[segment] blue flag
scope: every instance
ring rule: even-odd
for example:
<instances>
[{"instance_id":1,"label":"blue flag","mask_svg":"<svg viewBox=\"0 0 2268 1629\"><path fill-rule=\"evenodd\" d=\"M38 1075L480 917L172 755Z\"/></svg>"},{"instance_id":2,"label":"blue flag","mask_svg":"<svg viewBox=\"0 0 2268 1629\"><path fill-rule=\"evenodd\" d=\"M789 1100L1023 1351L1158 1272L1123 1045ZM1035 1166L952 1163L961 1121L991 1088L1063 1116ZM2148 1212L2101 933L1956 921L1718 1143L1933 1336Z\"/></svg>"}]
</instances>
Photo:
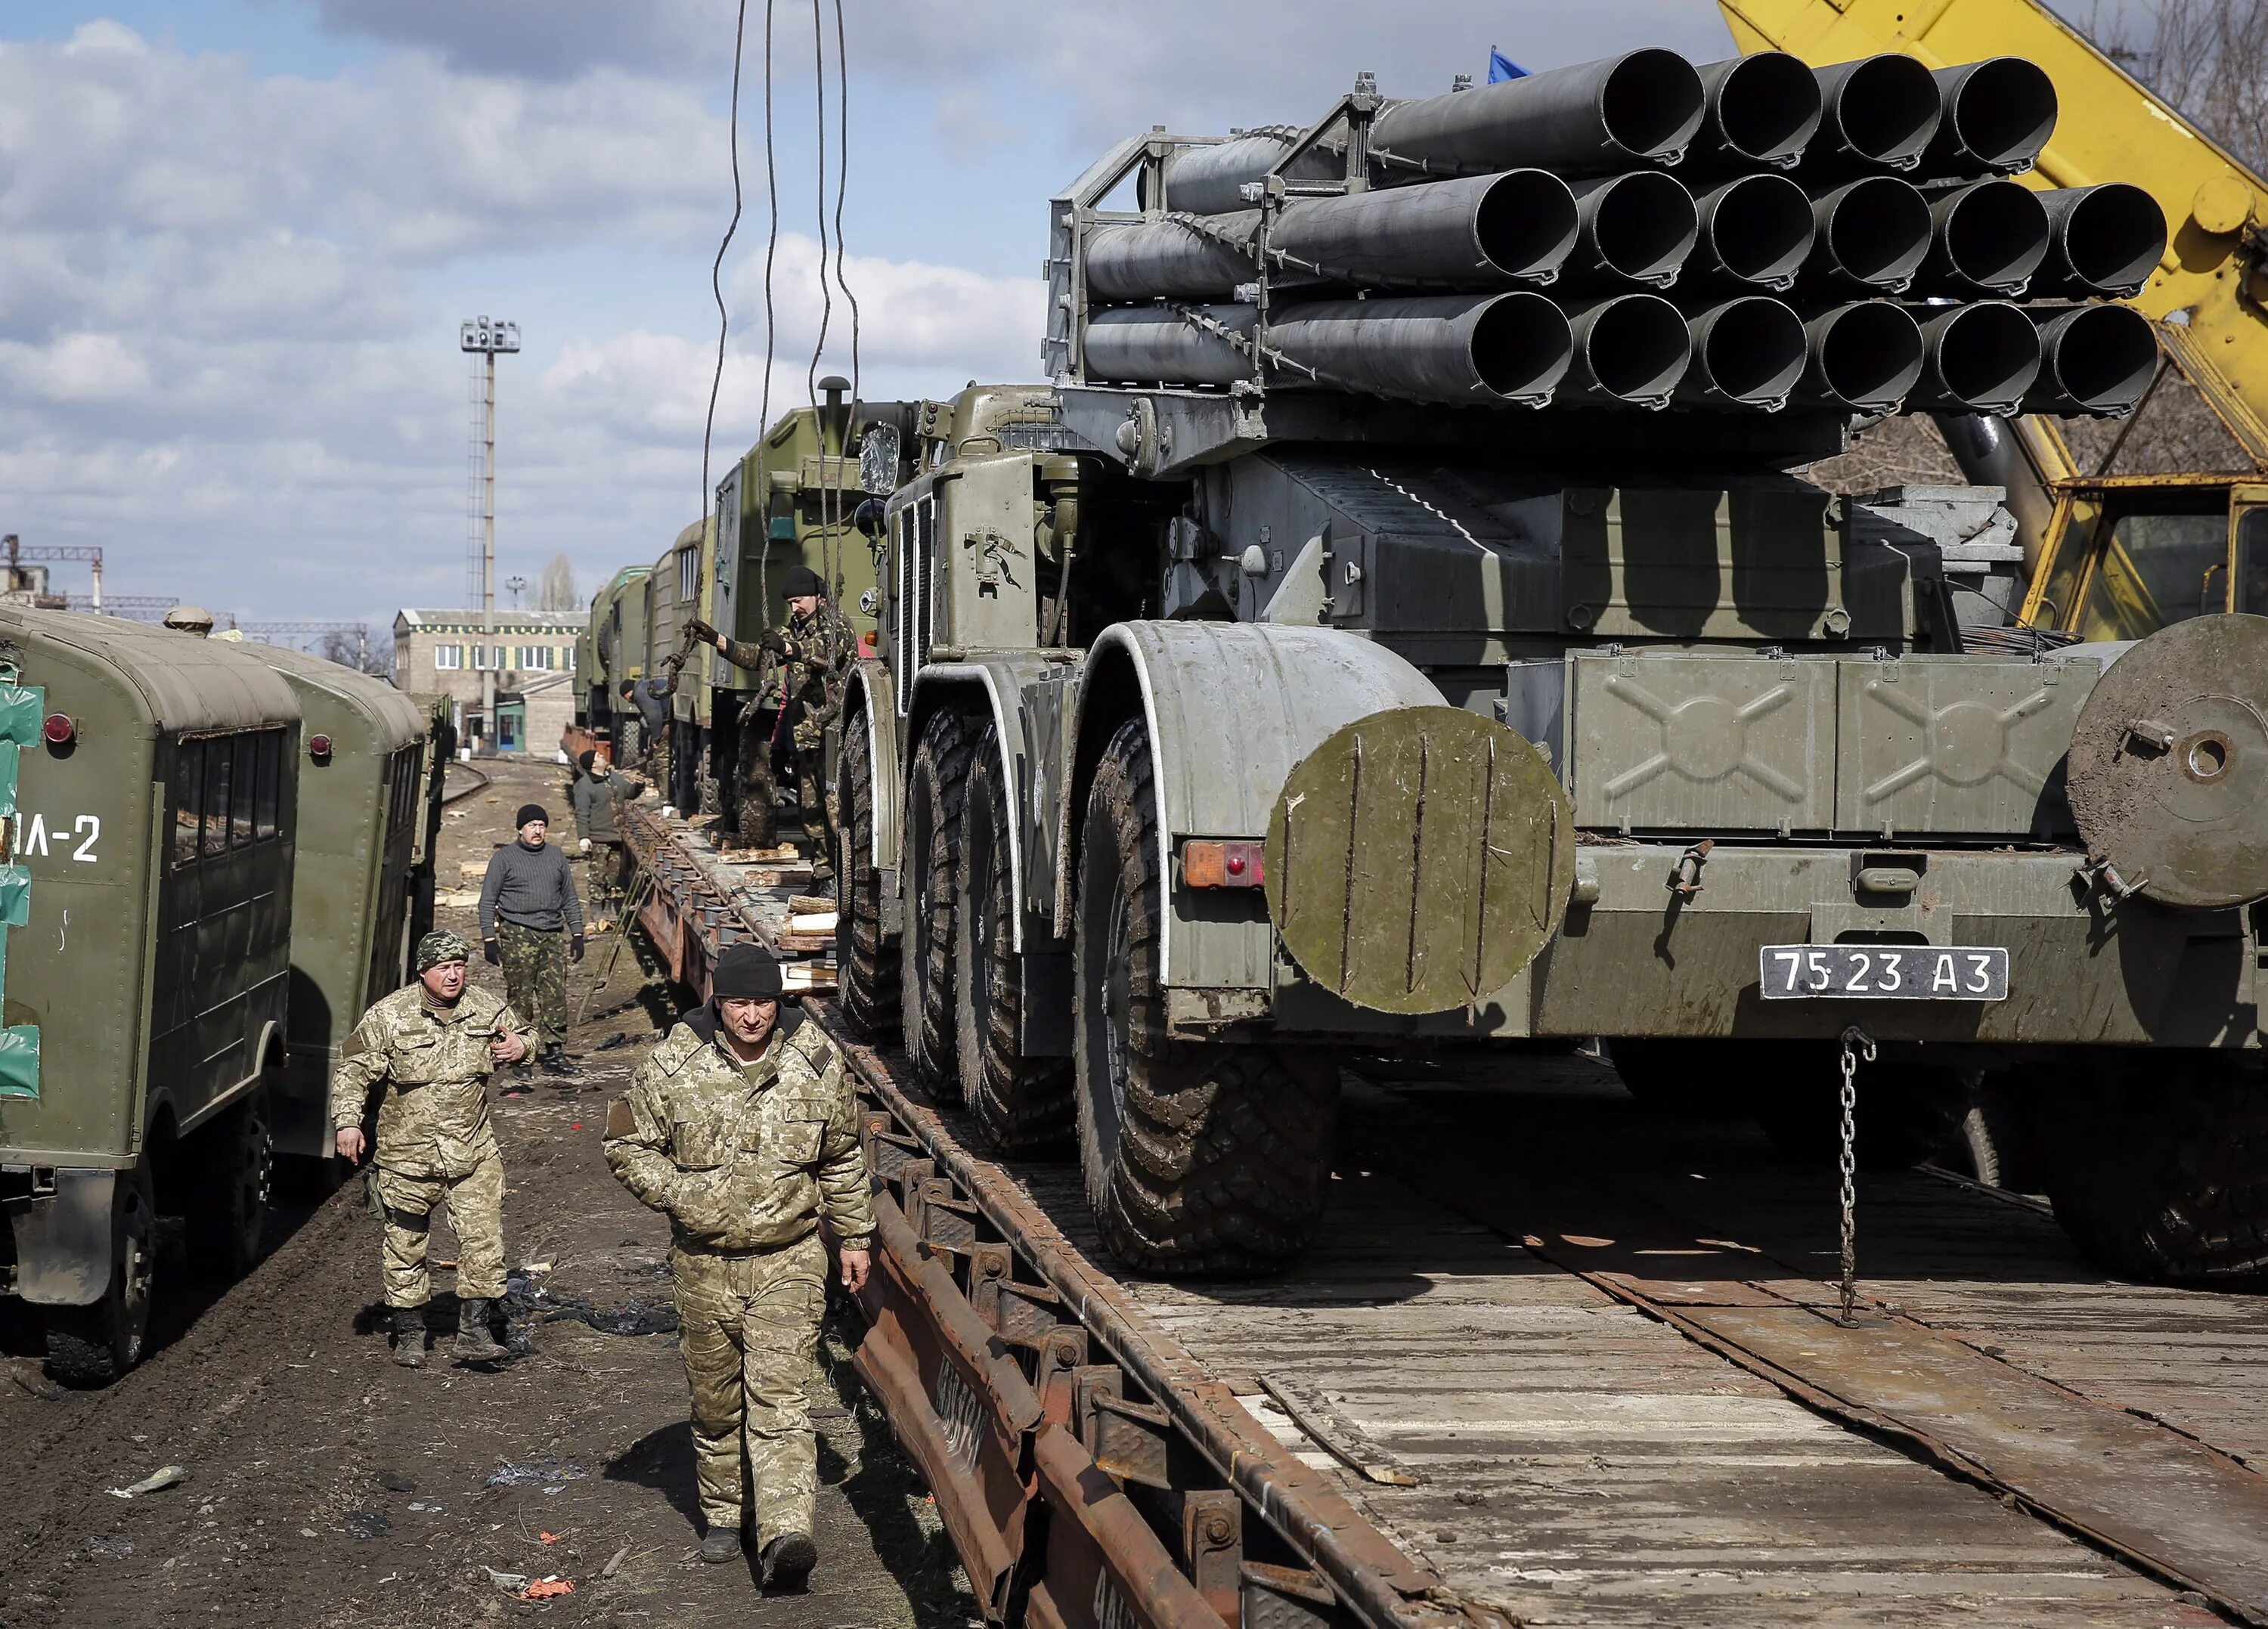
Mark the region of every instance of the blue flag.
<instances>
[{"instance_id":1,"label":"blue flag","mask_svg":"<svg viewBox=\"0 0 2268 1629\"><path fill-rule=\"evenodd\" d=\"M1491 51L1491 55L1488 82L1491 84L1527 77L1528 72L1492 46Z\"/></svg>"}]
</instances>

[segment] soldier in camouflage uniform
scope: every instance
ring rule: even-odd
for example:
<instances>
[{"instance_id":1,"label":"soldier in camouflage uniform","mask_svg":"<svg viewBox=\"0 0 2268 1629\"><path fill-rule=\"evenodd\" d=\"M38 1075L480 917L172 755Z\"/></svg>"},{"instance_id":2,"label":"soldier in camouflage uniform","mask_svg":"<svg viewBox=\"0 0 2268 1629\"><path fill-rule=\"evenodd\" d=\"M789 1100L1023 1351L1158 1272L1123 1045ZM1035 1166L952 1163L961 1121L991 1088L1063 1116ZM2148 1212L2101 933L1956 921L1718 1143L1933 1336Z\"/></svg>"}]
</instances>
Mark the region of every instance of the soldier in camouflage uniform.
<instances>
[{"instance_id":1,"label":"soldier in camouflage uniform","mask_svg":"<svg viewBox=\"0 0 2268 1629\"><path fill-rule=\"evenodd\" d=\"M842 1282L855 1294L866 1279L874 1222L856 1105L839 1052L817 1026L781 1004L782 976L770 954L746 941L728 947L716 967L711 1000L674 1026L610 1109L602 1148L610 1168L639 1200L670 1216L681 1346L689 1381L704 1560L726 1562L741 1549L744 1475L752 1479L765 1585L795 1588L815 1565L813 1527L816 1462L805 1394L826 1296L827 1251L817 1230L822 1218L839 1242Z\"/></svg>"},{"instance_id":2,"label":"soldier in camouflage uniform","mask_svg":"<svg viewBox=\"0 0 2268 1629\"><path fill-rule=\"evenodd\" d=\"M502 1213L505 1176L485 1100L486 1079L497 1065L515 1063L532 1049L534 1035L506 1002L467 983L470 946L454 933L438 930L420 940L414 960L418 980L374 1003L351 1032L331 1085L330 1114L338 1155L357 1163L370 1152L364 1127L372 1093L380 1088L372 1182L384 1218L383 1272L386 1304L392 1309L394 1360L410 1368L422 1365L430 1285L426 1263L431 1209L446 1198L459 1242L459 1331L453 1355L460 1362L490 1362L507 1355L489 1328L493 1303L505 1291Z\"/></svg>"},{"instance_id":3,"label":"soldier in camouflage uniform","mask_svg":"<svg viewBox=\"0 0 2268 1629\"><path fill-rule=\"evenodd\" d=\"M841 709L844 682L857 647L856 633L827 597L821 578L806 565L791 568L784 583L791 614L784 626L767 630L755 643L731 640L698 618L689 624L694 637L712 645L732 664L760 674L757 691L741 712L739 756L741 777L740 837L748 846L770 847L777 843L775 754L788 759L792 765L801 819L813 843L814 881L830 881L836 829L826 795L823 748L824 732Z\"/></svg>"}]
</instances>

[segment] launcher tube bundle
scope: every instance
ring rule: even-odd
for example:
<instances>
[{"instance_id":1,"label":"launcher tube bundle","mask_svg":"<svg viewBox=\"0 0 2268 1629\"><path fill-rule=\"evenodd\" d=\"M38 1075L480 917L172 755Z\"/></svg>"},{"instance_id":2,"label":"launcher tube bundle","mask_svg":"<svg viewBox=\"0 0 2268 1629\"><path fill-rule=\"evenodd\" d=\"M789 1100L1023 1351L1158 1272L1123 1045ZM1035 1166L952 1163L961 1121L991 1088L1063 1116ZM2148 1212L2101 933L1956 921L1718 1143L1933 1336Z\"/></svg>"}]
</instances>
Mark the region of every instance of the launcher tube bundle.
<instances>
[{"instance_id":1,"label":"launcher tube bundle","mask_svg":"<svg viewBox=\"0 0 2268 1629\"><path fill-rule=\"evenodd\" d=\"M2043 191L2008 179L2029 169L2055 127L2054 88L2032 63L2004 57L1932 71L1911 57L1884 55L1815 70L1778 52L1696 67L1668 50L1652 48L1424 100L1381 99L1367 77L1315 126L1258 128L1220 138L1143 137L1089 174L1103 183L1058 204L1058 263L1068 268L1049 335L1056 371L1071 381L1260 394L1284 388L1454 405L1607 406L1757 413L1786 409L2126 414L2148 386L2157 350L2146 320L2115 300L2137 291L2166 252L2167 223L2148 194L2122 183ZM1138 173L1139 211L1097 208L1105 193Z\"/></svg>"}]
</instances>

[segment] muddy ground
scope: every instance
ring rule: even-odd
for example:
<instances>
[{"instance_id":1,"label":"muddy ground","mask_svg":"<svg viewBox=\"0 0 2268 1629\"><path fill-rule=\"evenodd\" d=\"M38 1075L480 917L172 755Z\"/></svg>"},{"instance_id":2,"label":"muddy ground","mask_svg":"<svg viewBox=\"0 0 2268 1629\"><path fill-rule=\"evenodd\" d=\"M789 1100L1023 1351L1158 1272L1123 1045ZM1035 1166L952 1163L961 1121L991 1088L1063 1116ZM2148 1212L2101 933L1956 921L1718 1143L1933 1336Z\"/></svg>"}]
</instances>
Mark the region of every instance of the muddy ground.
<instances>
[{"instance_id":1,"label":"muddy ground","mask_svg":"<svg viewBox=\"0 0 2268 1629\"><path fill-rule=\"evenodd\" d=\"M357 1179L326 1200L287 1208L274 1253L252 1276L217 1295L188 1288L174 1259L146 1362L107 1391L67 1392L46 1380L36 1356L38 1332L13 1316L3 1331L11 1366L0 1382L0 1434L10 1468L0 1505L0 1629L52 1625L461 1625L535 1617L563 1625L778 1625L780 1629L956 1629L977 1618L922 1484L848 1366L856 1316L836 1309L812 1385L822 1486L817 1512L821 1564L807 1595L764 1599L748 1566L701 1564L684 1383L673 1330L663 1220L634 1203L606 1171L597 1144L607 1106L676 1007L669 990L626 942L605 989L594 991L615 940L600 933L570 978L570 1009L588 1008L569 1042L587 1078L494 1105L508 1174L507 1249L515 1271L512 1343L524 1353L494 1374L454 1367L438 1349L417 1372L388 1361L377 1268L378 1231ZM502 768L445 822L441 886L458 888L460 860L485 861L521 801L541 800L565 819L560 769ZM499 1587L495 1574L571 1581L573 1594L528 1603ZM431 1314L437 1349L454 1326L453 1274L441 1271ZM187 1471L182 1485L127 1501L110 1493L170 1464ZM472 910L444 904L440 923L476 940ZM455 1257L446 1225L434 1234L436 1260ZM496 970L475 962L480 981L501 987Z\"/></svg>"}]
</instances>

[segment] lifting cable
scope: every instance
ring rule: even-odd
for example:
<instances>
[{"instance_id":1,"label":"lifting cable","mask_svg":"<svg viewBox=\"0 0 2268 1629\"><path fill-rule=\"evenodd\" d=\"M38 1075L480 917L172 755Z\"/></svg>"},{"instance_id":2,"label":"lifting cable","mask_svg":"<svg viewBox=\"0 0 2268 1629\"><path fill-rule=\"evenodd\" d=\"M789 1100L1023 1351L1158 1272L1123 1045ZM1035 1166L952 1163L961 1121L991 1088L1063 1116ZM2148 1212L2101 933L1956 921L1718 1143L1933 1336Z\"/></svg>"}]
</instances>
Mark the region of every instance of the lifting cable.
<instances>
[{"instance_id":1,"label":"lifting cable","mask_svg":"<svg viewBox=\"0 0 2268 1629\"><path fill-rule=\"evenodd\" d=\"M743 202L738 145L738 115L747 0L740 0L737 11L728 122L730 158L733 198L733 209L712 263L711 287L719 318L716 355L703 432L700 513L706 517L714 502L710 484L711 456L716 409L720 390L729 325L728 310L721 290L721 268L741 218Z\"/></svg>"}]
</instances>

